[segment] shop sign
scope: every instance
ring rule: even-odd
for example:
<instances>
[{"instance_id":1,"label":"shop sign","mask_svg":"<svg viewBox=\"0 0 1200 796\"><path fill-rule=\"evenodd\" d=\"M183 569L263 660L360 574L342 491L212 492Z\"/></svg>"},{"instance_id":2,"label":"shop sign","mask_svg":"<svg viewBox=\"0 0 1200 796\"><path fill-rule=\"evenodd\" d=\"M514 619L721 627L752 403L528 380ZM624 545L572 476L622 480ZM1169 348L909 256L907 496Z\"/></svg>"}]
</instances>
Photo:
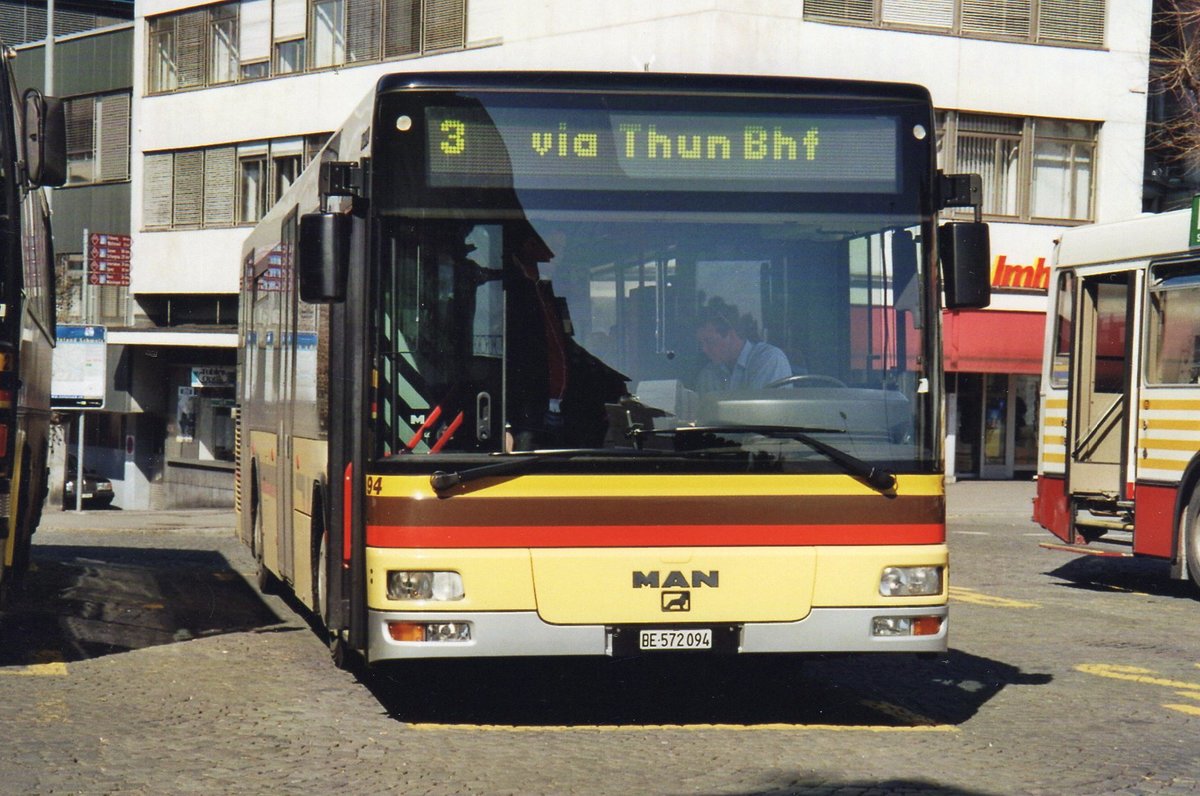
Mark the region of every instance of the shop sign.
<instances>
[{"instance_id":1,"label":"shop sign","mask_svg":"<svg viewBox=\"0 0 1200 796\"><path fill-rule=\"evenodd\" d=\"M191 374L190 387L195 388L231 387L235 384L236 368L229 366L201 366L191 368Z\"/></svg>"},{"instance_id":2,"label":"shop sign","mask_svg":"<svg viewBox=\"0 0 1200 796\"><path fill-rule=\"evenodd\" d=\"M1008 262L1006 255L998 255L992 271L992 288L1002 290L1026 290L1046 293L1048 289L1050 270L1045 257L1039 257L1030 265Z\"/></svg>"}]
</instances>

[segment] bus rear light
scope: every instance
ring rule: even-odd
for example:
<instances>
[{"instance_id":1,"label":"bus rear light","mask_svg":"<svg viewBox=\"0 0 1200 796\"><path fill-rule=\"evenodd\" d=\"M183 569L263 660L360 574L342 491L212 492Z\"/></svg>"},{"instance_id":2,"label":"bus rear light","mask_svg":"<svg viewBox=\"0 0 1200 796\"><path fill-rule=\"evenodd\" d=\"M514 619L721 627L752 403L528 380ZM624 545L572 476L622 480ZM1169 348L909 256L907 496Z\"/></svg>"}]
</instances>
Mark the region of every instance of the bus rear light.
<instances>
[{"instance_id":1,"label":"bus rear light","mask_svg":"<svg viewBox=\"0 0 1200 796\"><path fill-rule=\"evenodd\" d=\"M13 407L13 391L9 389L0 389L0 408L5 409Z\"/></svg>"},{"instance_id":2,"label":"bus rear light","mask_svg":"<svg viewBox=\"0 0 1200 796\"><path fill-rule=\"evenodd\" d=\"M8 448L9 426L5 423L0 423L0 460L8 456Z\"/></svg>"},{"instance_id":3,"label":"bus rear light","mask_svg":"<svg viewBox=\"0 0 1200 796\"><path fill-rule=\"evenodd\" d=\"M465 642L471 640L470 624L463 622L440 622L428 623L391 621L387 623L389 634L393 640L401 642Z\"/></svg>"},{"instance_id":4,"label":"bus rear light","mask_svg":"<svg viewBox=\"0 0 1200 796\"><path fill-rule=\"evenodd\" d=\"M878 637L923 636L934 636L940 633L943 620L942 616L931 616L907 617L894 617L884 616L874 617L872 627L872 635Z\"/></svg>"},{"instance_id":5,"label":"bus rear light","mask_svg":"<svg viewBox=\"0 0 1200 796\"><path fill-rule=\"evenodd\" d=\"M388 570L387 575L387 597L391 600L421 600L452 601L461 600L465 595L462 577L459 573L451 571L402 571Z\"/></svg>"}]
</instances>

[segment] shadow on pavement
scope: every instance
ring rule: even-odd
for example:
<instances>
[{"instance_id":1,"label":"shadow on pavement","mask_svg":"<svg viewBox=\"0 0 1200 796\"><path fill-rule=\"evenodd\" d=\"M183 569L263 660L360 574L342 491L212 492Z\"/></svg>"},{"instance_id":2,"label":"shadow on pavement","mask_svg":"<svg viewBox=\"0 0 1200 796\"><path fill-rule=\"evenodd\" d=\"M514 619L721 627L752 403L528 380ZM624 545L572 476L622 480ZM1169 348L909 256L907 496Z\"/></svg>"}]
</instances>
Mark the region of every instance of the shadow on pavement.
<instances>
[{"instance_id":1,"label":"shadow on pavement","mask_svg":"<svg viewBox=\"0 0 1200 796\"><path fill-rule=\"evenodd\" d=\"M815 780L800 776L790 779L785 775L778 778L778 783L767 783L760 789L745 793L740 796L829 796L833 794L868 794L872 795L899 794L910 796L921 794L954 794L962 796L986 796L990 792L943 785L929 781L905 779L894 779L874 781L863 781Z\"/></svg>"},{"instance_id":2,"label":"shadow on pavement","mask_svg":"<svg viewBox=\"0 0 1200 796\"><path fill-rule=\"evenodd\" d=\"M943 659L925 659L914 656L799 656L714 657L681 653L623 659L522 659L425 661L384 664L361 675L390 716L405 723L536 726L763 724L912 727L962 724L998 693L1009 685L1043 685L1050 682L1050 675L1028 674L1007 664L953 650Z\"/></svg>"},{"instance_id":3,"label":"shadow on pavement","mask_svg":"<svg viewBox=\"0 0 1200 796\"><path fill-rule=\"evenodd\" d=\"M1136 592L1163 597L1194 600L1200 598L1200 591L1189 581L1171 580L1170 575L1170 566L1168 562L1156 559L1105 557L1085 555L1071 559L1061 566L1046 573L1067 582L1057 585L1076 589L1106 592Z\"/></svg>"},{"instance_id":4,"label":"shadow on pavement","mask_svg":"<svg viewBox=\"0 0 1200 796\"><path fill-rule=\"evenodd\" d=\"M74 661L205 636L248 630L277 624L281 621L219 552L196 550L35 545L33 567L0 619L0 666L25 665L58 661Z\"/></svg>"}]
</instances>

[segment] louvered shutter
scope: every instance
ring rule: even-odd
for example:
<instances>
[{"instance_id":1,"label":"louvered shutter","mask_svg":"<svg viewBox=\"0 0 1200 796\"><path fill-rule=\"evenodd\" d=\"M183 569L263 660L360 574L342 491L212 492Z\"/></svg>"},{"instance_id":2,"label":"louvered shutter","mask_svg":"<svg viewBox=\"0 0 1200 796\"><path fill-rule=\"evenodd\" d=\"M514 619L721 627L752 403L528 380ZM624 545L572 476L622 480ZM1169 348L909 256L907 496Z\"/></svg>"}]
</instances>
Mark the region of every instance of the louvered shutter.
<instances>
[{"instance_id":1,"label":"louvered shutter","mask_svg":"<svg viewBox=\"0 0 1200 796\"><path fill-rule=\"evenodd\" d=\"M391 58L420 52L420 42L421 0L384 0L385 27L384 58Z\"/></svg>"},{"instance_id":2,"label":"louvered shutter","mask_svg":"<svg viewBox=\"0 0 1200 796\"><path fill-rule=\"evenodd\" d=\"M68 184L83 184L92 182L96 179L95 165L95 98L91 97L72 99L65 104L67 171Z\"/></svg>"},{"instance_id":3,"label":"louvered shutter","mask_svg":"<svg viewBox=\"0 0 1200 796\"><path fill-rule=\"evenodd\" d=\"M874 0L804 0L803 12L805 19L821 19L839 22L855 22L869 24L874 22Z\"/></svg>"},{"instance_id":4,"label":"louvered shutter","mask_svg":"<svg viewBox=\"0 0 1200 796\"><path fill-rule=\"evenodd\" d=\"M465 0L425 0L424 33L423 50L428 51L463 47L465 40Z\"/></svg>"},{"instance_id":5,"label":"louvered shutter","mask_svg":"<svg viewBox=\"0 0 1200 796\"><path fill-rule=\"evenodd\" d=\"M203 85L205 74L205 45L208 14L205 10L180 14L176 19L176 61L178 72L178 84L180 88Z\"/></svg>"},{"instance_id":6,"label":"louvered shutter","mask_svg":"<svg viewBox=\"0 0 1200 796\"><path fill-rule=\"evenodd\" d=\"M199 150L175 152L174 173L174 197L173 224L177 227L200 227L203 219L203 197L204 151Z\"/></svg>"},{"instance_id":7,"label":"louvered shutter","mask_svg":"<svg viewBox=\"0 0 1200 796\"><path fill-rule=\"evenodd\" d=\"M100 167L99 179L103 181L117 181L129 179L129 145L131 96L127 93L105 95L100 101L100 126L99 145Z\"/></svg>"},{"instance_id":8,"label":"louvered shutter","mask_svg":"<svg viewBox=\"0 0 1200 796\"><path fill-rule=\"evenodd\" d=\"M962 0L962 32L989 36L1029 38L1031 30L1031 0Z\"/></svg>"},{"instance_id":9,"label":"louvered shutter","mask_svg":"<svg viewBox=\"0 0 1200 796\"><path fill-rule=\"evenodd\" d=\"M273 37L275 42L291 40L305 37L307 30L307 3L303 0L275 0L274 5L273 30Z\"/></svg>"},{"instance_id":10,"label":"louvered shutter","mask_svg":"<svg viewBox=\"0 0 1200 796\"><path fill-rule=\"evenodd\" d=\"M143 186L143 223L146 228L167 228L171 226L173 214L173 187L174 155L170 153L146 154L144 161Z\"/></svg>"},{"instance_id":11,"label":"louvered shutter","mask_svg":"<svg viewBox=\"0 0 1200 796\"><path fill-rule=\"evenodd\" d=\"M234 222L234 212L236 204L236 176L237 168L235 147L218 147L209 149L205 153L203 193L205 226L231 226Z\"/></svg>"},{"instance_id":12,"label":"louvered shutter","mask_svg":"<svg viewBox=\"0 0 1200 796\"><path fill-rule=\"evenodd\" d=\"M380 17L381 7L380 0L347 0L346 39L346 60L350 62L378 60L380 56Z\"/></svg>"},{"instance_id":13,"label":"louvered shutter","mask_svg":"<svg viewBox=\"0 0 1200 796\"><path fill-rule=\"evenodd\" d=\"M882 22L892 24L927 27L948 30L952 27L954 18L954 0L882 0Z\"/></svg>"},{"instance_id":14,"label":"louvered shutter","mask_svg":"<svg viewBox=\"0 0 1200 796\"><path fill-rule=\"evenodd\" d=\"M1100 46L1104 43L1105 9L1104 0L1040 0L1039 6L1038 37L1039 41L1068 42Z\"/></svg>"},{"instance_id":15,"label":"louvered shutter","mask_svg":"<svg viewBox=\"0 0 1200 796\"><path fill-rule=\"evenodd\" d=\"M243 0L240 7L239 34L238 48L242 64L265 60L270 56L270 17L271 7L270 0Z\"/></svg>"}]
</instances>

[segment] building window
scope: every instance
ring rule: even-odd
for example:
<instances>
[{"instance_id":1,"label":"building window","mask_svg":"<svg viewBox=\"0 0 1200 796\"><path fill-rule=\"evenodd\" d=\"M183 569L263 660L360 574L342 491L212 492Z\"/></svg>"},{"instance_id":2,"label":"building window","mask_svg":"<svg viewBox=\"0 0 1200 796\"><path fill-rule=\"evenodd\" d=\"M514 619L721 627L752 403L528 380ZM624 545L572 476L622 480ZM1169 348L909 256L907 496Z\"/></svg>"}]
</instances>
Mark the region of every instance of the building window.
<instances>
[{"instance_id":1,"label":"building window","mask_svg":"<svg viewBox=\"0 0 1200 796\"><path fill-rule=\"evenodd\" d=\"M68 171L68 186L127 180L129 176L130 96L127 91L110 94L72 98L65 101Z\"/></svg>"},{"instance_id":2,"label":"building window","mask_svg":"<svg viewBox=\"0 0 1200 796\"><path fill-rule=\"evenodd\" d=\"M804 19L812 21L858 25L1043 44L1100 47L1104 43L1105 0L805 0Z\"/></svg>"},{"instance_id":3,"label":"building window","mask_svg":"<svg viewBox=\"0 0 1200 796\"><path fill-rule=\"evenodd\" d=\"M242 0L148 19L148 85L150 94L291 74L339 66L348 63L364 63L422 53L462 48L465 44L466 0Z\"/></svg>"},{"instance_id":4,"label":"building window","mask_svg":"<svg viewBox=\"0 0 1200 796\"><path fill-rule=\"evenodd\" d=\"M219 228L256 223L298 177L304 165L312 160L328 138L328 133L264 142L150 153L145 156L143 187L143 228L149 229Z\"/></svg>"},{"instance_id":5,"label":"building window","mask_svg":"<svg viewBox=\"0 0 1200 796\"><path fill-rule=\"evenodd\" d=\"M210 12L209 62L208 85L232 82L238 79L240 72L240 66L238 44L238 4L213 7Z\"/></svg>"},{"instance_id":6,"label":"building window","mask_svg":"<svg viewBox=\"0 0 1200 796\"><path fill-rule=\"evenodd\" d=\"M939 161L947 171L980 174L983 180L983 214L999 219L1055 223L1088 221L1093 219L1092 201L1098 124L1089 122L946 112L939 115Z\"/></svg>"},{"instance_id":7,"label":"building window","mask_svg":"<svg viewBox=\"0 0 1200 796\"><path fill-rule=\"evenodd\" d=\"M239 149L238 160L239 188L238 186L239 206L238 222L243 224L256 222L261 219L268 206L267 146L250 146Z\"/></svg>"},{"instance_id":8,"label":"building window","mask_svg":"<svg viewBox=\"0 0 1200 796\"><path fill-rule=\"evenodd\" d=\"M311 66L316 69L340 65L345 62L345 0L315 0L312 4L312 14L310 46L312 55Z\"/></svg>"}]
</instances>

